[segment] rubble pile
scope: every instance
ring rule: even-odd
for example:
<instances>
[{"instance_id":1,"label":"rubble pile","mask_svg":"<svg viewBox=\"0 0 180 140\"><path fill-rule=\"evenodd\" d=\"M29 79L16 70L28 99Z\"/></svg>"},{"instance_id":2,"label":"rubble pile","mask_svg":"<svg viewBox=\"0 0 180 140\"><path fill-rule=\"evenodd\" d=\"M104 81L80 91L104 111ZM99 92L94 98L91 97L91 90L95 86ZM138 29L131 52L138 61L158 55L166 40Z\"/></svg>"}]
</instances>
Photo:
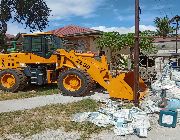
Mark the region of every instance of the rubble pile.
<instances>
[{"instance_id":1,"label":"rubble pile","mask_svg":"<svg viewBox=\"0 0 180 140\"><path fill-rule=\"evenodd\" d=\"M166 64L163 70L162 75L158 80L154 82L151 86L153 92L154 94L155 92L156 96L160 96L160 95L162 91L162 90L166 90L166 98L170 99L175 98L180 99L180 88L179 84L180 78L180 71L178 71L174 69L172 69L170 64Z\"/></svg>"},{"instance_id":2,"label":"rubble pile","mask_svg":"<svg viewBox=\"0 0 180 140\"><path fill-rule=\"evenodd\" d=\"M75 114L72 118L73 121L78 122L88 121L97 125L97 126L104 127L111 125L113 126L113 130L116 135L124 136L130 134L135 134L141 137L147 137L148 131L151 128L150 123L151 120L151 125L158 124L158 118L161 122L159 120L159 125L167 127L176 126L176 123L180 122L180 71L172 69L170 65L166 64L163 70L162 76L156 81L151 85L151 90L149 90L149 95L140 103L140 108L132 107L131 109L123 108L123 103L119 103L111 100L106 100L105 106L100 108L97 112L89 112L79 113ZM165 101L163 109L160 105ZM178 114L177 119L174 114ZM175 108L175 112L173 111Z\"/></svg>"},{"instance_id":3,"label":"rubble pile","mask_svg":"<svg viewBox=\"0 0 180 140\"><path fill-rule=\"evenodd\" d=\"M124 109L121 107L119 107L117 103L113 101L109 100L106 103L105 107L101 107L97 112L90 112L78 113L73 116L72 120L76 122L80 122L87 121L91 122L97 125L97 126L104 127L111 125L114 126L113 129L115 134L120 136L130 134L136 134L141 137L147 137L147 133L149 128L150 128L150 123L148 118L147 113L140 109L135 107L133 107L130 109Z\"/></svg>"}]
</instances>

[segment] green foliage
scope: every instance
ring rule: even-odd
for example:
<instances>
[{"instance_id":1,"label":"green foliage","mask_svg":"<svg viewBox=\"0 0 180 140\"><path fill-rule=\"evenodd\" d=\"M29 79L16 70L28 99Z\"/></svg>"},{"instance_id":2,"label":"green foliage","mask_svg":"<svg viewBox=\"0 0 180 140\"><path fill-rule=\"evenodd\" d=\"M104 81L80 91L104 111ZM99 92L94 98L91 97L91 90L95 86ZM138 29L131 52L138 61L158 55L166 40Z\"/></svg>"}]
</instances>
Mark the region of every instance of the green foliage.
<instances>
[{"instance_id":1,"label":"green foliage","mask_svg":"<svg viewBox=\"0 0 180 140\"><path fill-rule=\"evenodd\" d=\"M121 50L123 48L128 46L129 47L133 48L134 46L135 40L134 38L135 34L133 33L124 34L120 34L117 32L106 32L97 40L100 49L106 48L110 48L110 50L114 52L116 50ZM156 33L157 32L148 31L144 31L140 33L140 37L143 37L140 40L140 48L141 52L146 53L144 54L154 53L155 51L155 46L151 43L153 43L153 40L152 35L153 37Z\"/></svg>"},{"instance_id":2,"label":"green foliage","mask_svg":"<svg viewBox=\"0 0 180 140\"><path fill-rule=\"evenodd\" d=\"M153 40L155 39L151 38L154 36L155 32L149 31L142 31L144 32L140 32L140 43L139 41L140 45L139 43L140 47L140 51L144 54L147 54L154 53L156 50L155 46L153 44ZM132 47L133 50L134 47L135 41L134 37L135 35L134 33L130 33L126 35L124 41L126 42L127 46Z\"/></svg>"},{"instance_id":3,"label":"green foliage","mask_svg":"<svg viewBox=\"0 0 180 140\"><path fill-rule=\"evenodd\" d=\"M26 29L28 27L32 30L30 31L39 30L43 30L48 24L48 18L50 15L51 10L48 8L44 0L1 0L0 7L0 28L0 32L5 34L7 30L7 22L11 20L26 25Z\"/></svg>"},{"instance_id":4,"label":"green foliage","mask_svg":"<svg viewBox=\"0 0 180 140\"><path fill-rule=\"evenodd\" d=\"M155 24L157 28L157 35L165 37L172 33L173 33L174 30L172 26L171 28L170 21L170 19L166 16L164 17L160 18L162 17L156 17L154 21Z\"/></svg>"},{"instance_id":5,"label":"green foliage","mask_svg":"<svg viewBox=\"0 0 180 140\"><path fill-rule=\"evenodd\" d=\"M4 49L5 51L7 49L6 38L5 34L1 33L0 34L0 51Z\"/></svg>"},{"instance_id":6,"label":"green foliage","mask_svg":"<svg viewBox=\"0 0 180 140\"><path fill-rule=\"evenodd\" d=\"M98 46L101 50L104 48L108 48L112 51L115 51L115 49L120 49L118 50L122 49L121 47L121 42L122 44L120 37L121 37L119 33L117 32L104 32L102 36L97 40Z\"/></svg>"},{"instance_id":7,"label":"green foliage","mask_svg":"<svg viewBox=\"0 0 180 140\"><path fill-rule=\"evenodd\" d=\"M134 39L135 34L133 33L124 34L120 34L117 32L105 32L98 40L97 42L101 50L105 48L109 48L111 52L110 56L111 60L111 64L116 67L116 70L119 66L120 68L125 67L123 68L127 67L127 59L123 58L124 57L115 52L122 49L129 46L131 54L130 55L132 61L133 59L132 55L135 42L135 37ZM144 32L140 32L140 52L146 55L154 53L156 53L157 49L156 48L153 44L153 43L154 38L152 37L156 35L156 32L150 31L142 31Z\"/></svg>"},{"instance_id":8,"label":"green foliage","mask_svg":"<svg viewBox=\"0 0 180 140\"><path fill-rule=\"evenodd\" d=\"M177 33L180 28L179 25L180 20L180 16L178 15L174 16L170 21L171 25L172 23L176 23L177 24L173 26L174 31L175 31L177 31ZM175 33L175 34L171 35L173 36L177 36L176 35L176 32Z\"/></svg>"},{"instance_id":9,"label":"green foliage","mask_svg":"<svg viewBox=\"0 0 180 140\"><path fill-rule=\"evenodd\" d=\"M180 16L178 15L177 15L171 19L170 22L170 23L177 22L175 23L180 22Z\"/></svg>"},{"instance_id":10,"label":"green foliage","mask_svg":"<svg viewBox=\"0 0 180 140\"><path fill-rule=\"evenodd\" d=\"M156 35L156 32L148 31L143 31L145 32L141 32L140 35L141 39L140 37L140 49L142 53L146 55L156 53L157 51L157 49L153 43L154 39L155 38L151 38Z\"/></svg>"}]
</instances>

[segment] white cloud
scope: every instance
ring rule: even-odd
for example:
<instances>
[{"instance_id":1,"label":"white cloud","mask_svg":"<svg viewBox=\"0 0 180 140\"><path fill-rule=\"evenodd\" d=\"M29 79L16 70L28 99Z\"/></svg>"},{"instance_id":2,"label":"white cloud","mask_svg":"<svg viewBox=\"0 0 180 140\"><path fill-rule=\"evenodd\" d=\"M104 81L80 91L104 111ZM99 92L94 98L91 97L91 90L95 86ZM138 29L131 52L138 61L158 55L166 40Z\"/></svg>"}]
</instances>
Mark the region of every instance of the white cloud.
<instances>
[{"instance_id":1,"label":"white cloud","mask_svg":"<svg viewBox=\"0 0 180 140\"><path fill-rule=\"evenodd\" d=\"M80 16L86 18L90 17L95 16L95 12L98 7L106 0L69 0L46 0L46 2L49 8L52 10L51 15L54 15L50 17L50 24L52 22L52 26L55 27L60 25L62 23L57 23L57 22L51 20L60 19L62 19L69 20L71 16ZM28 29L24 29L25 25L23 27L22 25L17 23L13 23L9 22L8 25L8 29L7 33L9 33L15 35L20 32L23 33L28 33L31 31Z\"/></svg>"},{"instance_id":2,"label":"white cloud","mask_svg":"<svg viewBox=\"0 0 180 140\"><path fill-rule=\"evenodd\" d=\"M110 32L115 31L119 32L121 34L131 33L135 32L135 26L129 27L109 27L103 26L99 26L97 27L92 27L92 29L98 30L106 32ZM140 31L151 30L152 31L156 31L156 27L155 27L151 25L145 26L147 25L140 25Z\"/></svg>"},{"instance_id":3,"label":"white cloud","mask_svg":"<svg viewBox=\"0 0 180 140\"><path fill-rule=\"evenodd\" d=\"M47 0L47 4L48 6L52 11L52 13L50 14L54 15L50 18L53 19L62 19L67 18L71 16L81 16L86 18L89 17L90 17L95 14L94 13L96 9L97 8L101 5L104 0L72 0Z\"/></svg>"},{"instance_id":4,"label":"white cloud","mask_svg":"<svg viewBox=\"0 0 180 140\"><path fill-rule=\"evenodd\" d=\"M20 24L16 23L8 23L7 33L10 34L15 35L20 32L21 33L26 33L30 31L28 30L23 28L25 27Z\"/></svg>"},{"instance_id":5,"label":"white cloud","mask_svg":"<svg viewBox=\"0 0 180 140\"><path fill-rule=\"evenodd\" d=\"M30 30L29 29L25 29L25 24L24 26L21 24L19 24L15 22L14 23L8 22L8 24L7 28L8 26L7 31L8 34L17 35L19 33L30 33ZM39 31L34 31L37 32L41 32Z\"/></svg>"},{"instance_id":6,"label":"white cloud","mask_svg":"<svg viewBox=\"0 0 180 140\"><path fill-rule=\"evenodd\" d=\"M122 16L120 15L116 18L120 21L127 21L134 20L134 15Z\"/></svg>"}]
</instances>

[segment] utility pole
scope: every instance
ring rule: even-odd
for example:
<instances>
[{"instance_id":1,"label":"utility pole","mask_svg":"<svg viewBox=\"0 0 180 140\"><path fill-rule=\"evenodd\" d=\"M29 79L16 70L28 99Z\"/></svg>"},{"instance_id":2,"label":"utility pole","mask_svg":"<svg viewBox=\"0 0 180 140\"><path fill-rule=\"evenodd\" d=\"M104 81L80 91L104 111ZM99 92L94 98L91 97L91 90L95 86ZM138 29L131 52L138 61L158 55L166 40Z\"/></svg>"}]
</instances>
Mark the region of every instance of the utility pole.
<instances>
[{"instance_id":1,"label":"utility pole","mask_svg":"<svg viewBox=\"0 0 180 140\"><path fill-rule=\"evenodd\" d=\"M178 52L178 46L177 41L178 43L177 39L178 41L178 35L179 23L178 18L176 21L176 55Z\"/></svg>"},{"instance_id":2,"label":"utility pole","mask_svg":"<svg viewBox=\"0 0 180 140\"><path fill-rule=\"evenodd\" d=\"M134 54L134 104L135 106L139 106L139 20L140 22L139 13L139 0L135 0L135 39Z\"/></svg>"},{"instance_id":3,"label":"utility pole","mask_svg":"<svg viewBox=\"0 0 180 140\"><path fill-rule=\"evenodd\" d=\"M178 43L177 45L178 39L178 34L179 26L180 16L178 15L177 15L171 19L170 22L170 23L175 24L176 24L176 55L178 51ZM171 23L175 21L177 23Z\"/></svg>"}]
</instances>

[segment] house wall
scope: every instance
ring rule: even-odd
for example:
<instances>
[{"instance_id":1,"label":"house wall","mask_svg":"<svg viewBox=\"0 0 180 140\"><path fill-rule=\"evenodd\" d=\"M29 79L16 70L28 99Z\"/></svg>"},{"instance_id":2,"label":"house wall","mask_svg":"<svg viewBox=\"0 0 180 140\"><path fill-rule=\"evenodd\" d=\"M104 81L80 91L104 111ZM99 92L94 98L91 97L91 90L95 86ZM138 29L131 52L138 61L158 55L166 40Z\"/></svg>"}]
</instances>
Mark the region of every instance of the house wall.
<instances>
[{"instance_id":1,"label":"house wall","mask_svg":"<svg viewBox=\"0 0 180 140\"><path fill-rule=\"evenodd\" d=\"M162 56L164 55L168 55L169 53L169 55L176 52L176 41L167 41L165 42L166 41L162 42L154 43L154 44L156 47L158 51L157 54L162 54ZM166 64L169 62L169 57L159 57L155 59L155 69L157 73L157 78L160 77L164 66ZM180 42L179 40L177 44L178 52L179 54L180 52ZM172 60L175 61L175 60L176 59Z\"/></svg>"},{"instance_id":2,"label":"house wall","mask_svg":"<svg viewBox=\"0 0 180 140\"><path fill-rule=\"evenodd\" d=\"M99 48L98 47L97 40L93 37L88 38L90 39L90 50L95 53L99 53Z\"/></svg>"},{"instance_id":3,"label":"house wall","mask_svg":"<svg viewBox=\"0 0 180 140\"><path fill-rule=\"evenodd\" d=\"M73 45L67 47L70 47L67 49L74 49L78 51L87 52L85 51L90 51L90 39L87 37L70 37L72 38L68 37L70 38L65 38L65 40L69 40L67 41Z\"/></svg>"},{"instance_id":4,"label":"house wall","mask_svg":"<svg viewBox=\"0 0 180 140\"><path fill-rule=\"evenodd\" d=\"M65 39L74 44L76 45L72 45L71 48L76 50L78 51L83 50L81 51L86 52L90 51L96 54L99 54L99 51L97 41L95 38L96 37L90 36L86 36L88 37L73 37L65 38Z\"/></svg>"},{"instance_id":5,"label":"house wall","mask_svg":"<svg viewBox=\"0 0 180 140\"><path fill-rule=\"evenodd\" d=\"M97 41L95 37L91 36L86 36L88 37L73 37L65 38L71 42L73 42L75 44L80 44L78 45L82 47L76 47L76 48L73 46L72 45L73 49L78 50L76 51L82 50L84 52L90 51L96 54L97 56L99 53L100 49L98 47ZM122 50L114 52L112 55L115 56L117 56L117 54L122 54L125 58L129 57L130 53L130 51L129 47L126 47L122 49ZM108 48L101 50L104 51L107 57L108 62L110 62L110 49Z\"/></svg>"},{"instance_id":6,"label":"house wall","mask_svg":"<svg viewBox=\"0 0 180 140\"><path fill-rule=\"evenodd\" d=\"M170 41L172 42L164 42L154 43L155 46L157 46L158 52L159 53L175 53L176 47L176 42L174 41ZM177 46L179 47L177 47L180 53L180 42L179 40L177 44L179 44Z\"/></svg>"}]
</instances>

